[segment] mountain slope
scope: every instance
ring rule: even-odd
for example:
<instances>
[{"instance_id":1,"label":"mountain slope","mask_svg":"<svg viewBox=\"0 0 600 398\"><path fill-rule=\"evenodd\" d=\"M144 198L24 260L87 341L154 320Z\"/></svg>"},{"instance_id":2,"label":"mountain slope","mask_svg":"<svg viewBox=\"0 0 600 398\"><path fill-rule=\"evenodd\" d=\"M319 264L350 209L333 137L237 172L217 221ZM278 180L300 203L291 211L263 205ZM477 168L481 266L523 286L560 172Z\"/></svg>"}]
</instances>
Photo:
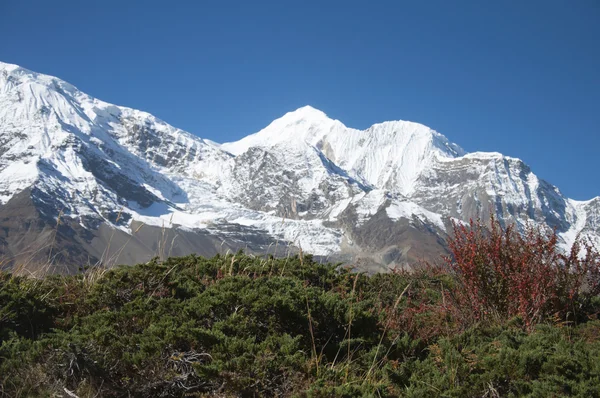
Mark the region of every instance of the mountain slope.
<instances>
[{"instance_id":1,"label":"mountain slope","mask_svg":"<svg viewBox=\"0 0 600 398\"><path fill-rule=\"evenodd\" d=\"M147 113L99 101L61 80L0 62L0 213L3 217L5 236L0 237L5 264L38 264L49 259L71 271L83 263L142 262L155 255L196 253L211 254L226 250L268 251L281 255L298 249L377 270L419 259L435 259L445 251L443 241L453 221L488 217L492 213L505 223L515 222L522 229L529 223L548 229L556 228L566 246L579 234L600 242L600 197L583 203L565 198L556 187L536 177L522 161L493 153L467 153L440 134L418 123L396 121L377 124L366 130L351 129L311 107L300 108L281 117L262 130L233 143L217 144L177 129ZM18 229L12 214L19 207L27 219L34 219L37 229ZM23 256L27 244L36 246L35 255Z\"/></svg>"}]
</instances>

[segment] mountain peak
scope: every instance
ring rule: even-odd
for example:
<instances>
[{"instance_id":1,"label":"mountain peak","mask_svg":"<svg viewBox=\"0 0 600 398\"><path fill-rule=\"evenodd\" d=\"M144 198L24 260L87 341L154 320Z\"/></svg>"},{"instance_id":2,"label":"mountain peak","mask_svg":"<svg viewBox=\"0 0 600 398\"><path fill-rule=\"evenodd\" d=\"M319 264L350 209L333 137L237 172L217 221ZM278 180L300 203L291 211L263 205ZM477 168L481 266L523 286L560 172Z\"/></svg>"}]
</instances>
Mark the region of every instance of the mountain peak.
<instances>
[{"instance_id":1,"label":"mountain peak","mask_svg":"<svg viewBox=\"0 0 600 398\"><path fill-rule=\"evenodd\" d=\"M342 123L336 120L331 119L323 112L311 106L307 105L290 112L275 120L262 130L254 134L247 136L236 142L225 143L220 147L235 155L245 152L248 148L256 146L263 147L270 147L275 145L292 141L299 142L310 142L314 141L331 130L336 125L344 127Z\"/></svg>"},{"instance_id":2,"label":"mountain peak","mask_svg":"<svg viewBox=\"0 0 600 398\"><path fill-rule=\"evenodd\" d=\"M281 118L303 120L318 120L329 119L327 115L324 112L309 105L306 105L295 110L287 113Z\"/></svg>"},{"instance_id":3,"label":"mountain peak","mask_svg":"<svg viewBox=\"0 0 600 398\"><path fill-rule=\"evenodd\" d=\"M325 124L328 125L336 121L328 117L326 113L309 105L306 105L295 110L288 112L282 116L274 120L265 130L270 129L283 129L286 127L296 125L321 125Z\"/></svg>"},{"instance_id":4,"label":"mountain peak","mask_svg":"<svg viewBox=\"0 0 600 398\"><path fill-rule=\"evenodd\" d=\"M0 61L0 72L8 73L12 73L17 72L20 74L37 77L38 76L46 76L41 74L40 74L20 66L20 65L8 63Z\"/></svg>"},{"instance_id":5,"label":"mountain peak","mask_svg":"<svg viewBox=\"0 0 600 398\"><path fill-rule=\"evenodd\" d=\"M0 70L12 70L18 68L19 68L19 66L14 64L7 63L0 61Z\"/></svg>"}]
</instances>

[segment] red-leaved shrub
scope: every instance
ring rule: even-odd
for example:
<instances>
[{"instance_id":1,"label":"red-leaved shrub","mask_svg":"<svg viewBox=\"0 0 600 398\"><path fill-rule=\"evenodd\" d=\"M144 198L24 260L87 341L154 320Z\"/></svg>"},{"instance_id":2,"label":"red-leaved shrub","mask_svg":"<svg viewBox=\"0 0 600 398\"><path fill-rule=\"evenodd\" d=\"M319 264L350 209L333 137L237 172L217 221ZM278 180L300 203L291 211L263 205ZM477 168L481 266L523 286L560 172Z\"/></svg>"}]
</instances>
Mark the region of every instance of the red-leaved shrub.
<instances>
[{"instance_id":1,"label":"red-leaved shrub","mask_svg":"<svg viewBox=\"0 0 600 398\"><path fill-rule=\"evenodd\" d=\"M488 228L480 222L472 222L468 225L454 223L454 236L449 239L448 243L452 256L446 258L446 263L456 276L457 286L448 296L457 310L462 313L462 317L477 321L491 318L506 319L518 316L530 327L548 317L558 314L564 319L573 319L582 301L600 293L600 257L597 251L588 243L577 240L566 255L559 247L557 233L547 234L531 226L522 235L511 225L503 228L497 219L492 219Z\"/></svg>"}]
</instances>

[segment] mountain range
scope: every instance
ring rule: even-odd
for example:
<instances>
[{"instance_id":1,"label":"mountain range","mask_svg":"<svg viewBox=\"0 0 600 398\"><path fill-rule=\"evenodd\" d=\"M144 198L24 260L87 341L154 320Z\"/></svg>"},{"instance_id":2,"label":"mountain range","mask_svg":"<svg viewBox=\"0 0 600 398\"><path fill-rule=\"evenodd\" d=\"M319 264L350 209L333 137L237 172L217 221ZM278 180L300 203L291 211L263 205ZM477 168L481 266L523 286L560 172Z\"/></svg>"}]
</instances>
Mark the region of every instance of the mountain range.
<instances>
[{"instance_id":1,"label":"mountain range","mask_svg":"<svg viewBox=\"0 0 600 398\"><path fill-rule=\"evenodd\" d=\"M481 152L468 153L441 134L421 124L405 121L382 122L363 130L353 129L309 106L289 112L260 131L235 142L219 144L173 127L149 113L100 101L57 78L0 62L0 258L4 267L19 267L32 271L51 266L53 272L75 272L85 265L133 264L157 257L195 253L206 256L232 251L283 256L301 250L327 260L343 262L373 272L424 260L435 260L446 253L445 240L454 224L476 219L488 220L492 214L503 224L514 223L521 231L530 225L557 232L565 249L579 236L600 245L600 196L584 202L566 198L557 187L537 177L523 161L497 153Z\"/></svg>"}]
</instances>

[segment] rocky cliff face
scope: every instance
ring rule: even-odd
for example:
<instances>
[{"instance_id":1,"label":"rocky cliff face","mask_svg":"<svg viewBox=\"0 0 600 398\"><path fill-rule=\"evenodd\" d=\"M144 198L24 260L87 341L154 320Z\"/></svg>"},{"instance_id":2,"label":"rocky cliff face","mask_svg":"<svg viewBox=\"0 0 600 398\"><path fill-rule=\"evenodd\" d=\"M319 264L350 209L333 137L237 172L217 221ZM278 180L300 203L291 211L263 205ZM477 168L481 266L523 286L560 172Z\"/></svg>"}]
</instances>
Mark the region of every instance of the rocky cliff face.
<instances>
[{"instance_id":1,"label":"rocky cliff face","mask_svg":"<svg viewBox=\"0 0 600 398\"><path fill-rule=\"evenodd\" d=\"M493 153L467 153L440 134L418 123L399 121L376 124L366 130L355 130L311 107L300 108L281 117L262 130L233 143L216 144L173 127L147 113L109 104L88 96L66 82L12 65L0 63L0 211L3 233L0 237L3 265L34 268L49 261L59 271L71 272L84 265L100 262L106 264L142 262L156 255L211 254L239 249L282 255L300 249L328 259L341 260L377 271L421 259L437 259L444 251L444 241L453 221L467 221L472 218L488 219L491 213L505 223L515 223L522 229L529 223L558 231L565 246L570 245L578 234L600 243L600 197L583 203L565 198L556 187L540 179L520 160Z\"/></svg>"}]
</instances>

